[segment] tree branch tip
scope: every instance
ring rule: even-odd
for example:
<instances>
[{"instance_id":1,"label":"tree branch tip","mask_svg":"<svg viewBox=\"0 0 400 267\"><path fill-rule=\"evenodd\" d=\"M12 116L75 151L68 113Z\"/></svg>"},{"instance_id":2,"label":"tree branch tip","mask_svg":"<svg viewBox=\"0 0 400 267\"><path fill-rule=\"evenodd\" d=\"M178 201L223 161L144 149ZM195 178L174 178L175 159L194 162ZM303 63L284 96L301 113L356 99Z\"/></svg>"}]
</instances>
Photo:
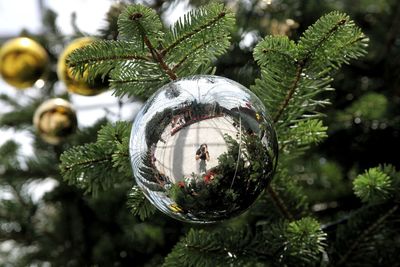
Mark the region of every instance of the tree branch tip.
<instances>
[{"instance_id":1,"label":"tree branch tip","mask_svg":"<svg viewBox=\"0 0 400 267\"><path fill-rule=\"evenodd\" d=\"M144 14L137 12L135 13L134 13L130 15L130 19L133 21L136 21L144 16L142 15Z\"/></svg>"},{"instance_id":2,"label":"tree branch tip","mask_svg":"<svg viewBox=\"0 0 400 267\"><path fill-rule=\"evenodd\" d=\"M341 19L338 23L339 26L344 24L349 21L348 20L347 18L345 19Z\"/></svg>"}]
</instances>

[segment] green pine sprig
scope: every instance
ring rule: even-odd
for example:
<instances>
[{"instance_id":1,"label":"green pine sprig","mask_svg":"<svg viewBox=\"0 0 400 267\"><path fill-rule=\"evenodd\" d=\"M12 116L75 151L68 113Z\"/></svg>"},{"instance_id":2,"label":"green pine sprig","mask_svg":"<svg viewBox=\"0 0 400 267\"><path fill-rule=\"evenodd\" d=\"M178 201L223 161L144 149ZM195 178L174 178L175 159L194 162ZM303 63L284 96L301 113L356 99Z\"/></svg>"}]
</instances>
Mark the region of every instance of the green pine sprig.
<instances>
[{"instance_id":1,"label":"green pine sprig","mask_svg":"<svg viewBox=\"0 0 400 267\"><path fill-rule=\"evenodd\" d=\"M373 203L377 203L382 202L392 197L394 189L392 183L393 183L391 177L384 172L378 167L368 169L365 173L357 176L353 183L354 187L354 191L357 196L364 202Z\"/></svg>"},{"instance_id":2,"label":"green pine sprig","mask_svg":"<svg viewBox=\"0 0 400 267\"><path fill-rule=\"evenodd\" d=\"M97 142L74 147L64 152L60 158L61 162L60 167L61 173L66 181L70 184L73 184L85 190L85 192L97 195L101 192L119 185L121 183L132 181L132 174L130 166L128 147L128 142L130 134L130 124L126 122L119 122L114 125L110 124L105 125L98 133Z\"/></svg>"},{"instance_id":3,"label":"green pine sprig","mask_svg":"<svg viewBox=\"0 0 400 267\"><path fill-rule=\"evenodd\" d=\"M142 221L146 219L155 213L156 209L155 208L147 199L144 195L142 191L138 186L133 186L128 195L128 199L127 204L130 209L132 214L139 217Z\"/></svg>"},{"instance_id":4,"label":"green pine sprig","mask_svg":"<svg viewBox=\"0 0 400 267\"><path fill-rule=\"evenodd\" d=\"M77 50L68 57L68 63L75 73L82 75L87 73L89 81L100 75L104 78L109 78L111 88L117 96L128 95L146 99L158 88L172 80L195 74L203 74L210 71L213 60L226 51L230 44L230 35L235 23L233 13L220 4L213 3L190 12L180 19L169 29L165 29L160 19L153 9L140 5L130 5L120 15L118 21L118 28L120 35L120 41L98 41L90 45Z\"/></svg>"},{"instance_id":5,"label":"green pine sprig","mask_svg":"<svg viewBox=\"0 0 400 267\"><path fill-rule=\"evenodd\" d=\"M261 76L251 89L262 99L274 122L279 136L287 130L289 126L294 124L301 120L318 117L317 108L329 104L328 100L317 99L323 91L331 90L330 83L333 79L329 76L333 70L337 69L343 64L348 64L350 59L358 58L366 53L365 49L368 40L361 31L347 15L337 12L331 12L320 19L306 30L297 44L286 37L278 36L268 36L258 44L254 50L254 57L261 68Z\"/></svg>"},{"instance_id":6,"label":"green pine sprig","mask_svg":"<svg viewBox=\"0 0 400 267\"><path fill-rule=\"evenodd\" d=\"M237 266L314 266L319 260L326 247L326 234L321 230L318 222L314 219L307 217L300 220L291 222L290 223L281 221L275 224L260 225L260 230L253 234L249 229L241 229L225 228L212 231L198 230L191 229L188 233L174 248L172 252L167 256L163 266L167 267L180 265L187 266L224 266L228 265Z\"/></svg>"},{"instance_id":7,"label":"green pine sprig","mask_svg":"<svg viewBox=\"0 0 400 267\"><path fill-rule=\"evenodd\" d=\"M271 116L279 141L280 161L274 181L278 186L268 188L274 202L284 216L290 220L294 217L292 211L300 212L296 203L304 203L304 197L298 192L292 191L293 195L288 198L286 189L299 187L298 183L289 177L293 175L288 169L292 161L296 159L314 144L321 142L326 136L327 127L323 126L320 116L324 115L320 112L320 108L330 104L329 99L321 99L320 94L331 89L330 84L332 80L331 73L343 64L348 64L350 59L358 58L366 53L365 49L368 40L361 31L347 15L339 12L331 12L321 18L307 29L297 43L284 36L267 36L254 48L254 57L261 69L261 77L257 79L251 88L262 100ZM279 195L285 195L285 202ZM277 181L281 179L286 182ZM299 205L305 207L308 205Z\"/></svg>"}]
</instances>

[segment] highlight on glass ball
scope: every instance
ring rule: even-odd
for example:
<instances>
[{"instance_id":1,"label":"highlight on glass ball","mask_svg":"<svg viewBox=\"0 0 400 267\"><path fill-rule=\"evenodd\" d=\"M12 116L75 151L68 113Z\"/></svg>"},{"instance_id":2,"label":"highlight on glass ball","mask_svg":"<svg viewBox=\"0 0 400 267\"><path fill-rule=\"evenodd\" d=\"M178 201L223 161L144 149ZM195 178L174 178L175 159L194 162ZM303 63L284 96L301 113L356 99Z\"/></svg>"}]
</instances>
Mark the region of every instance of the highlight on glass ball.
<instances>
[{"instance_id":1,"label":"highlight on glass ball","mask_svg":"<svg viewBox=\"0 0 400 267\"><path fill-rule=\"evenodd\" d=\"M92 81L88 81L88 74L86 70L82 76L78 74L74 75L71 68L67 66L67 62L66 61L69 55L76 49L81 48L94 42L96 39L89 37L83 37L74 40L67 46L60 56L58 60L57 69L58 78L66 85L67 89L70 93L77 94L85 96L91 96L99 94L103 92L108 89L108 81L102 79L101 74Z\"/></svg>"},{"instance_id":2,"label":"highlight on glass ball","mask_svg":"<svg viewBox=\"0 0 400 267\"><path fill-rule=\"evenodd\" d=\"M0 48L0 74L5 82L18 89L25 89L34 85L36 81L40 79L46 71L49 59L46 51L38 42L26 37L18 37L8 41Z\"/></svg>"},{"instance_id":3,"label":"highlight on glass ball","mask_svg":"<svg viewBox=\"0 0 400 267\"><path fill-rule=\"evenodd\" d=\"M243 86L229 79L217 76L199 75L172 82L162 87L147 101L138 114L133 125L130 142L130 151L131 163L136 181L150 202L167 215L186 222L201 223L210 223L231 218L240 214L250 207L272 179L277 161L277 139L270 119L261 101L251 92Z\"/></svg>"},{"instance_id":4,"label":"highlight on glass ball","mask_svg":"<svg viewBox=\"0 0 400 267\"><path fill-rule=\"evenodd\" d=\"M63 99L59 98L54 98L48 100L44 102L39 106L35 112L33 120L34 125L40 137L46 142L50 144L55 145L59 144L66 139L70 135L75 132L77 125L77 120L76 113L71 104L67 101Z\"/></svg>"}]
</instances>

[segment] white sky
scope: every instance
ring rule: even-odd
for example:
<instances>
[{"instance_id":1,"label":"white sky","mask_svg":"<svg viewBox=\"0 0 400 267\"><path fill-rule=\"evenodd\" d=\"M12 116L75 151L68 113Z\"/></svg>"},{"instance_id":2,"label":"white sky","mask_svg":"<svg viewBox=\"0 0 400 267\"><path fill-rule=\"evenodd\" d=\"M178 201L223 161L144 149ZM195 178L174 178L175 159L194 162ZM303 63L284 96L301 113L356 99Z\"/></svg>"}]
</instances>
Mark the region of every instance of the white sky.
<instances>
[{"instance_id":1,"label":"white sky","mask_svg":"<svg viewBox=\"0 0 400 267\"><path fill-rule=\"evenodd\" d=\"M77 25L84 30L90 32L95 32L103 21L104 15L107 11L110 5L116 1L106 0L43 0L43 4L47 7L53 10L58 14L57 23L66 33L71 33L72 29L70 21L72 12L76 12L77 16ZM39 0L0 0L0 35L16 35L23 27L33 32L40 32L41 23L40 18Z\"/></svg>"}]
</instances>

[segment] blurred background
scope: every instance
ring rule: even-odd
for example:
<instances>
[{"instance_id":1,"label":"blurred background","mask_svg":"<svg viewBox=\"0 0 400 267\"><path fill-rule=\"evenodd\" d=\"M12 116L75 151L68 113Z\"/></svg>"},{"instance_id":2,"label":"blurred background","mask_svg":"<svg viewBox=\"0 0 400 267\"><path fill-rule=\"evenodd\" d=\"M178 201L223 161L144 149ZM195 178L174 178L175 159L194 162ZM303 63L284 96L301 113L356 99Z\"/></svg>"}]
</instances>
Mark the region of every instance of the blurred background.
<instances>
[{"instance_id":1,"label":"blurred background","mask_svg":"<svg viewBox=\"0 0 400 267\"><path fill-rule=\"evenodd\" d=\"M324 123L328 128L328 138L313 149L292 166L293 178L299 181L309 199L312 211L324 222L334 220L348 211L361 205L352 193L352 180L365 169L388 163L400 168L400 33L400 2L396 0L269 0L247 0L233 1L225 0L226 5L237 13L237 27L232 36L232 44L228 53L216 61L216 74L230 78L249 87L259 75L259 70L252 57L252 49L265 35L286 35L297 41L303 32L322 15L333 10L346 12L370 39L367 56L343 68L335 75L332 85L335 90L321 97L330 98L332 103L320 111L326 113ZM21 266L28 263L34 266L92 266L102 262L107 266L126 266L135 259L139 266L157 266L178 239L182 226L160 215L162 220L152 219L146 224L140 224L125 208L126 194L122 188L104 195L95 201L87 199L82 192L64 185L55 168L50 170L48 175L41 174L20 178L16 189L23 189L21 194L12 193L8 179L0 176L0 200L12 200L20 196L35 209L33 213L25 214L22 210L12 223L0 217L0 265ZM112 40L116 16L121 9L121 1L97 0L78 0L62 1L52 0L12 1L0 0L0 44L18 36L30 36L39 41L50 55L50 73L47 80L39 80L30 88L19 90L0 79L0 93L16 101L18 105L11 105L5 101L0 102L0 145L11 139L22 146L18 149L19 164L26 167L29 162L26 158L38 156L37 152L55 149L38 141L31 123L32 113L20 118L22 128L4 120L4 114L15 112L18 107L36 106L46 98L61 95L69 99L76 109L81 133L70 145L79 144L94 140L95 132L104 121L132 120L143 102L136 99L117 99L108 91L95 96L82 96L68 93L64 84L59 81L55 72L58 58L68 42L77 37L92 35ZM201 0L177 1L126 1L122 3L139 2L156 9L167 26L173 23L179 16L192 8L210 2ZM104 206L108 209L107 218L99 212ZM95 230L86 235L82 234L88 226ZM92 134L84 135L86 127L92 129ZM20 220L29 220L24 225Z\"/></svg>"}]
</instances>

